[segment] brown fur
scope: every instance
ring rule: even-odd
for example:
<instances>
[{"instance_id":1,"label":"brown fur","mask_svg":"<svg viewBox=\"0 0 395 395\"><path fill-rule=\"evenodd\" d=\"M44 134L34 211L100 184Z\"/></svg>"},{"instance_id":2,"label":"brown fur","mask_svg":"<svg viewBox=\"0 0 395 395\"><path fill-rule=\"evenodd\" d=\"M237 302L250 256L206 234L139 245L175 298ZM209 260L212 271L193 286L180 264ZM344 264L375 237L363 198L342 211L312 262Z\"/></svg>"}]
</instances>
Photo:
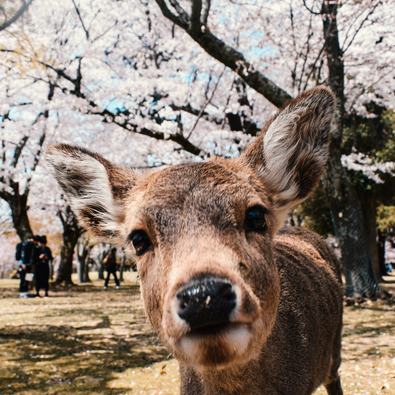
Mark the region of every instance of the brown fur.
<instances>
[{"instance_id":1,"label":"brown fur","mask_svg":"<svg viewBox=\"0 0 395 395\"><path fill-rule=\"evenodd\" d=\"M151 243L137 260L145 311L151 323L169 350L180 362L181 394L266 394L309 395L323 382L329 395L342 395L339 376L342 317L342 299L340 267L333 253L317 235L306 230L293 228L278 231L284 214L289 207L305 199L313 190L321 175L326 160L329 130L334 111L334 96L325 88L316 88L288 104L240 158L233 160L215 159L208 162L179 165L160 171L141 174L115 166L89 151L63 145L50 147L46 154L50 167L69 197L76 212L93 233L127 245L133 253L132 239L136 231L145 232ZM209 334L195 331L189 321L181 317L179 295L191 286L209 286L211 280L228 284L234 295L236 304L224 325ZM257 205L264 214L266 226L257 230L247 226L247 213ZM203 306L197 292L196 306ZM209 307L210 298L204 300Z\"/></svg>"}]
</instances>

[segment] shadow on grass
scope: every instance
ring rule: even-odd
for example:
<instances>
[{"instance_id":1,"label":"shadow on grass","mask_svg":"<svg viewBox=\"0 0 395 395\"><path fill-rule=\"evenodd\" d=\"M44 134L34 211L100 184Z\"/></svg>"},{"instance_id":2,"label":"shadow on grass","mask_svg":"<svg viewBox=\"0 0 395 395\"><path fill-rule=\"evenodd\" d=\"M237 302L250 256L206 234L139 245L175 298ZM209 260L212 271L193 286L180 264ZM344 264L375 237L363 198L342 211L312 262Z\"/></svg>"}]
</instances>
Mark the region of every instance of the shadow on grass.
<instances>
[{"instance_id":1,"label":"shadow on grass","mask_svg":"<svg viewBox=\"0 0 395 395\"><path fill-rule=\"evenodd\" d=\"M135 334L131 337L118 336L104 337L93 330L105 327L109 317L104 317L103 322L94 326L79 328L73 328L69 326L45 326L6 327L0 334L0 343L2 343L3 356L10 357L0 371L0 392L5 394L18 392L35 393L53 393L48 391L49 385L54 393L86 393L109 394L109 389L105 384L113 379L112 373L118 373L130 368L136 369L148 366L156 362L163 361L169 353L161 346L153 333L147 333ZM113 394L124 393L126 388L111 389ZM1 371L8 366L6 375ZM91 332L81 334L81 329Z\"/></svg>"},{"instance_id":2,"label":"shadow on grass","mask_svg":"<svg viewBox=\"0 0 395 395\"><path fill-rule=\"evenodd\" d=\"M52 291L53 298L38 300L15 299L17 293L13 290L1 290L0 295L6 298L11 294L10 301L5 301L7 308L0 317L0 351L0 394L22 394L26 395L47 394L67 395L72 394L124 394L131 388L126 383L116 388L109 388L115 377L129 369L138 371L163 360L169 355L148 324L143 312L137 284L126 286L120 290L110 289L106 291L98 287L86 286L73 287L68 290L58 288ZM31 315L30 322L26 322L26 315Z\"/></svg>"}]
</instances>

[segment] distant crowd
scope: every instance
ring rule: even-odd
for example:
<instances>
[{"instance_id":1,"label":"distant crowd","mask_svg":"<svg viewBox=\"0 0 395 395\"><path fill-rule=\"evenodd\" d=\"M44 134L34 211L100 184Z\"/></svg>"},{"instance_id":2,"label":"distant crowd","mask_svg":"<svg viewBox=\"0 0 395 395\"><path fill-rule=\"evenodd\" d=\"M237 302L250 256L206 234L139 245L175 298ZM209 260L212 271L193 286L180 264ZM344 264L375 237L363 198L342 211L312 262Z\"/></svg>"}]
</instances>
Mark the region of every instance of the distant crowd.
<instances>
[{"instance_id":1,"label":"distant crowd","mask_svg":"<svg viewBox=\"0 0 395 395\"><path fill-rule=\"evenodd\" d=\"M47 245L47 236L34 235L28 240L22 243L17 243L15 257L19 264L18 272L20 281L19 290L21 298L40 297L40 289L45 291L45 297L49 297L49 284L51 268L51 264L53 260L52 252ZM103 260L103 265L108 273L103 288L107 290L111 274L113 276L117 289L121 288L119 279L116 274L117 267L116 258L117 249L113 247ZM31 292L35 289L35 294Z\"/></svg>"},{"instance_id":2,"label":"distant crowd","mask_svg":"<svg viewBox=\"0 0 395 395\"><path fill-rule=\"evenodd\" d=\"M19 291L22 298L35 297L40 297L40 290L44 289L46 298L47 296L48 298L50 270L50 263L53 259L52 253L50 249L47 245L47 237L45 236L34 235L32 238L16 246L16 260L19 261L19 267L18 269L20 281ZM36 294L28 293L35 287Z\"/></svg>"}]
</instances>

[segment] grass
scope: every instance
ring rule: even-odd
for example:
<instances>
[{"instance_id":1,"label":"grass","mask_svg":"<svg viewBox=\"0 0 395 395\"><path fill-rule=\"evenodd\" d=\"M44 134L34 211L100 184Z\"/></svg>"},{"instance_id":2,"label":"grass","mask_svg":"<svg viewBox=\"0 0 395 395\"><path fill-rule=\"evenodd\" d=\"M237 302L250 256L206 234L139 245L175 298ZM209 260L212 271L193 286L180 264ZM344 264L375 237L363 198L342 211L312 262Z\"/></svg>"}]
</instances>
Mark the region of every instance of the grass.
<instances>
[{"instance_id":1,"label":"grass","mask_svg":"<svg viewBox=\"0 0 395 395\"><path fill-rule=\"evenodd\" d=\"M117 290L113 287L105 291L102 287L102 281L95 280L92 284L53 291L50 298L20 299L17 290L18 280L0 280L0 394L107 394L179 394L178 363L170 357L153 332L143 312L138 286L134 273L126 273L126 279L121 290ZM345 308L343 339L343 360L341 375L345 394L395 394L395 303L378 301ZM386 286L395 294L395 282ZM319 388L315 394L325 394L325 389Z\"/></svg>"}]
</instances>

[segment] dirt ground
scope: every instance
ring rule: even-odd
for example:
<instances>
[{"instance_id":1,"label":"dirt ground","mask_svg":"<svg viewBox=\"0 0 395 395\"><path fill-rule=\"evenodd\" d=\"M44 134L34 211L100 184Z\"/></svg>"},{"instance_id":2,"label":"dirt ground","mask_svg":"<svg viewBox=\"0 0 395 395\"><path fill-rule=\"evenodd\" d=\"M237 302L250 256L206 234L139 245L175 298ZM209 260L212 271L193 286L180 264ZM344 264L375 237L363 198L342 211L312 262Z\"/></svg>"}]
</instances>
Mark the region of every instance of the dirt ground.
<instances>
[{"instance_id":1,"label":"dirt ground","mask_svg":"<svg viewBox=\"0 0 395 395\"><path fill-rule=\"evenodd\" d=\"M74 394L88 395L99 394L179 394L178 363L170 357L153 332L144 315L135 273L127 273L123 289L117 290L113 287L103 291L102 282L95 280L92 284L53 291L50 298L20 299L17 292L18 280L0 280L0 394L55 394L59 395ZM386 301L368 302L345 308L343 338L343 359L341 374L344 394L395 394L395 303ZM385 278L389 281L383 287L395 295L395 276ZM319 388L315 394L326 394L325 389Z\"/></svg>"}]
</instances>

